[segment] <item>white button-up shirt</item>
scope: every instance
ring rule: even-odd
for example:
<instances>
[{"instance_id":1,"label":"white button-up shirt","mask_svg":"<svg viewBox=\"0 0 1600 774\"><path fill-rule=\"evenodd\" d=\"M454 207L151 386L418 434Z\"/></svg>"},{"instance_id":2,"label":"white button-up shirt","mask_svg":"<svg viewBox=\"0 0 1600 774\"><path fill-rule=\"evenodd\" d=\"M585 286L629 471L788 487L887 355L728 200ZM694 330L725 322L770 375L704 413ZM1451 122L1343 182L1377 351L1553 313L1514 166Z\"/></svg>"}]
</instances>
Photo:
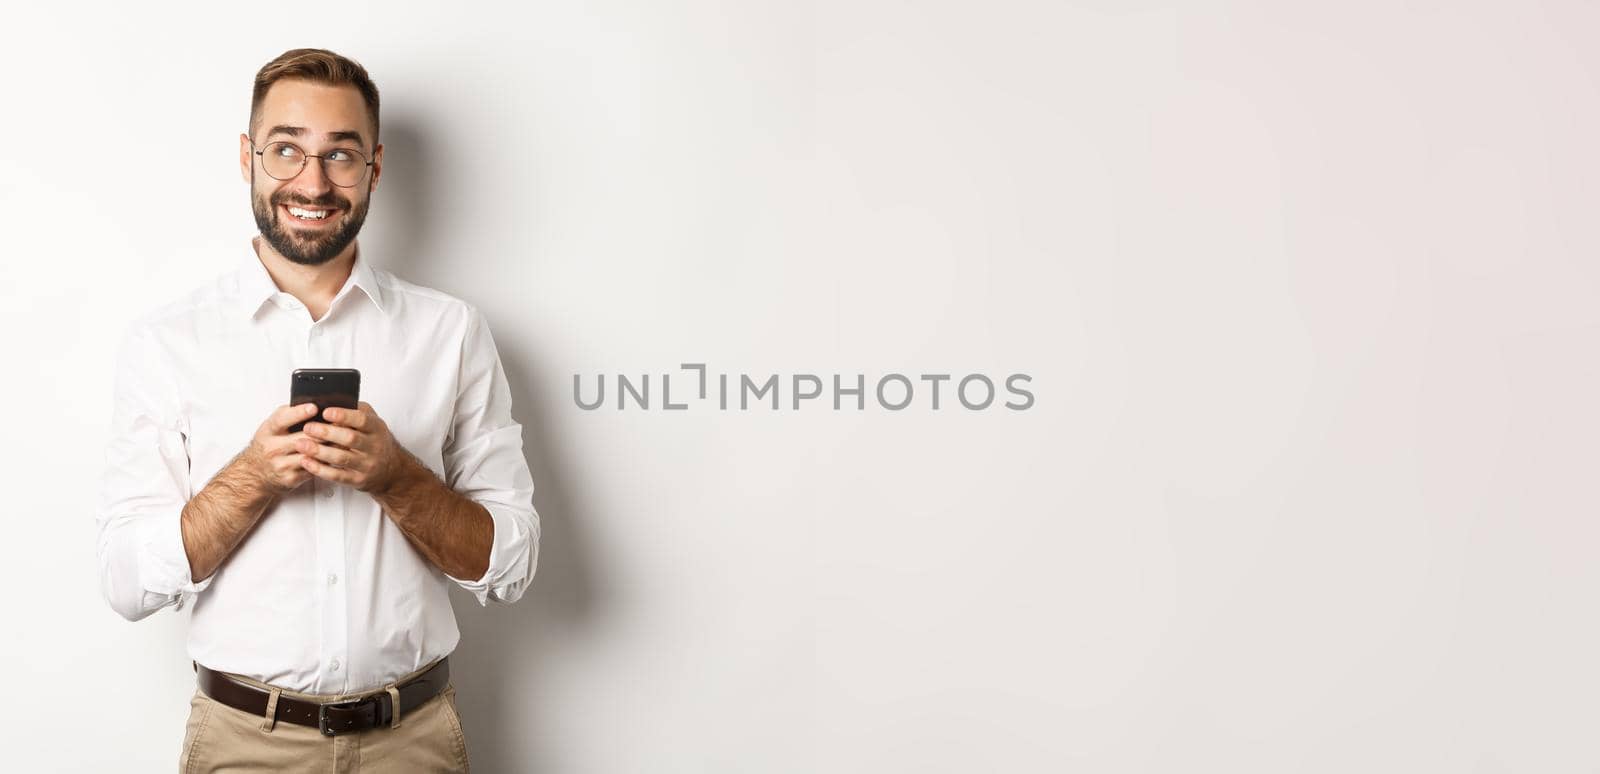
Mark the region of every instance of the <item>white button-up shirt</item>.
<instances>
[{"instance_id":1,"label":"white button-up shirt","mask_svg":"<svg viewBox=\"0 0 1600 774\"><path fill-rule=\"evenodd\" d=\"M129 621L193 599L188 640L189 657L213 669L241 674L287 689L323 694L372 690L453 651L460 637L447 591L451 581L472 592L481 605L518 600L536 571L540 523L532 502L533 485L501 360L483 316L468 303L436 290L412 284L370 265L358 248L350 276L320 321L276 286L250 244L237 255L237 267L133 323L123 337L116 372L113 425L97 518L97 551L103 595ZM279 499L208 579L193 582L179 526L184 504L245 447L273 409L288 403L292 370L313 367L354 368L361 372L361 399L371 405L401 444L454 490L486 507L495 530L489 568L481 579L458 579L431 565L367 493L314 478Z\"/></svg>"}]
</instances>

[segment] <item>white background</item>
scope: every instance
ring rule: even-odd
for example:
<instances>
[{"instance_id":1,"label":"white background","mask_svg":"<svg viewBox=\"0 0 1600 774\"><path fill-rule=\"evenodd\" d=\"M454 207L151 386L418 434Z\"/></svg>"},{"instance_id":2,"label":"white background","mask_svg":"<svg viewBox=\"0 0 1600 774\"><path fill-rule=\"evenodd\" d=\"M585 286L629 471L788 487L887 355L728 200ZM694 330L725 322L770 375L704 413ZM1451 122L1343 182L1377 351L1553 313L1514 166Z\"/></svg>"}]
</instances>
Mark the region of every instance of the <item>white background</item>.
<instances>
[{"instance_id":1,"label":"white background","mask_svg":"<svg viewBox=\"0 0 1600 774\"><path fill-rule=\"evenodd\" d=\"M39 3L8 9L0 38L0 321L5 334L4 747L10 771L169 771L177 759L193 677L183 645L188 611L126 623L98 597L92 519L110 410L113 349L126 322L223 270L254 230L235 157L256 68L288 47L324 45L365 63L382 89L386 171L362 240L376 263L484 309L512 382L545 529L540 571L523 602L486 609L454 596L464 636L454 671L475 769L488 772L1591 772L1600 767L1595 468L1600 428L1595 210L1600 201L1598 9L1582 3L587 2L472 7L467 3L194 6L183 10ZM1034 409L849 411L579 411L571 396L572 374L670 372L689 361L729 374L1031 373Z\"/></svg>"}]
</instances>

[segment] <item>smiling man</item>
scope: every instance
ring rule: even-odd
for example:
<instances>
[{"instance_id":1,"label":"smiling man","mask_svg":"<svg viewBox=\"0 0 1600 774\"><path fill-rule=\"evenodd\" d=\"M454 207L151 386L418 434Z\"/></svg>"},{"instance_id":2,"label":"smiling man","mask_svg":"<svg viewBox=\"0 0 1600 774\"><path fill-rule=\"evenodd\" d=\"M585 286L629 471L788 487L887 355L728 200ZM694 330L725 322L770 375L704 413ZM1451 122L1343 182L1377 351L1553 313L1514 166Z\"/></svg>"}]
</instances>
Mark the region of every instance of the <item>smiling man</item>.
<instances>
[{"instance_id":1,"label":"smiling man","mask_svg":"<svg viewBox=\"0 0 1600 774\"><path fill-rule=\"evenodd\" d=\"M180 756L181 771L466 772L468 756L447 657L460 640L447 589L467 588L480 605L519 600L536 570L540 527L504 370L486 321L474 306L442 292L410 283L372 264L357 240L384 167L377 89L360 64L326 50L296 48L264 65L255 80L248 132L240 135L239 164L260 233L234 255L232 268L134 323L123 338L117 370L112 435L97 522L102 594L129 621L193 600L187 646L198 678ZM362 398L356 410L287 404L291 372L300 368L352 368L360 371Z\"/></svg>"}]
</instances>

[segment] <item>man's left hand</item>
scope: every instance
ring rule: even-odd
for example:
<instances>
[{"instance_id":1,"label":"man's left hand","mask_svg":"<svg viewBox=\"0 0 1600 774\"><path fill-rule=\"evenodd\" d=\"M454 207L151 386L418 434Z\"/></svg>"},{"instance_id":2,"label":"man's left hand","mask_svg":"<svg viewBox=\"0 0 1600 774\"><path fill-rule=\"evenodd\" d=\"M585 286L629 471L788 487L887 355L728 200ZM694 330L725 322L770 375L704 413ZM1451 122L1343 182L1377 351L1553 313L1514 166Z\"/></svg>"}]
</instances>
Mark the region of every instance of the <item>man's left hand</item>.
<instances>
[{"instance_id":1,"label":"man's left hand","mask_svg":"<svg viewBox=\"0 0 1600 774\"><path fill-rule=\"evenodd\" d=\"M303 455L302 465L316 477L328 481L348 485L368 493L381 492L389 486L403 473L407 456L384 422L367 402L361 401L355 410L335 407L326 409L321 414L328 422L306 421L303 432L309 437L300 441L297 448Z\"/></svg>"}]
</instances>

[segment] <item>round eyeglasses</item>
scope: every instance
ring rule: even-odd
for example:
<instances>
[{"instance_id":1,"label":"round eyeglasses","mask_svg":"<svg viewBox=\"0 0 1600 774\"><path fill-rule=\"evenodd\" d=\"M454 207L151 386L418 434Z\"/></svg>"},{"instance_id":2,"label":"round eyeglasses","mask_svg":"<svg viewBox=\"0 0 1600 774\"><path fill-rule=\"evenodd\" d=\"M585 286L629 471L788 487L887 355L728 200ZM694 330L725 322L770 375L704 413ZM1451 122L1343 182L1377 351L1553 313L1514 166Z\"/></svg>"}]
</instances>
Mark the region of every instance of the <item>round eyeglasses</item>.
<instances>
[{"instance_id":1,"label":"round eyeglasses","mask_svg":"<svg viewBox=\"0 0 1600 774\"><path fill-rule=\"evenodd\" d=\"M324 174L333 185L346 188L356 186L365 175L367 168L373 165L362 153L354 149L342 148L331 150L324 154L309 154L293 143L278 141L267 144L262 150L253 150L254 154L261 157L263 170L271 177L281 181L291 180L300 174L309 159L315 158L321 161Z\"/></svg>"}]
</instances>

